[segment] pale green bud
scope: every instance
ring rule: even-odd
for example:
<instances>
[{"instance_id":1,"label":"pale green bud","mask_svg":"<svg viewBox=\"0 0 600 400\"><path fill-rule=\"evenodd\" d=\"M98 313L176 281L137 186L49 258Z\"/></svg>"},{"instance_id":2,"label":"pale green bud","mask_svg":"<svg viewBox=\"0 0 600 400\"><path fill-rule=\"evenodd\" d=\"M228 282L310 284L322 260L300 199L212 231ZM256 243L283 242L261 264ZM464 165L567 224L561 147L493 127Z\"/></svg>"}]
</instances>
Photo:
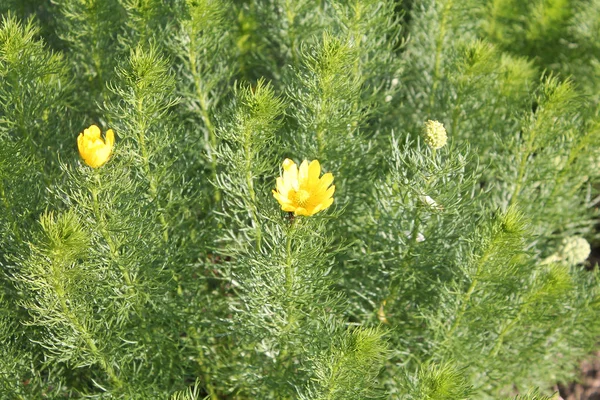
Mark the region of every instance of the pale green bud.
<instances>
[{"instance_id":1,"label":"pale green bud","mask_svg":"<svg viewBox=\"0 0 600 400\"><path fill-rule=\"evenodd\" d=\"M574 264L583 263L588 257L591 251L590 245L585 238L575 236L571 236L563 239L561 246L558 253L561 259L566 262L572 265Z\"/></svg>"},{"instance_id":2,"label":"pale green bud","mask_svg":"<svg viewBox=\"0 0 600 400\"><path fill-rule=\"evenodd\" d=\"M428 120L425 124L423 131L424 140L432 149L437 149L441 148L446 145L447 141L447 134L443 124L437 121L432 120Z\"/></svg>"}]
</instances>

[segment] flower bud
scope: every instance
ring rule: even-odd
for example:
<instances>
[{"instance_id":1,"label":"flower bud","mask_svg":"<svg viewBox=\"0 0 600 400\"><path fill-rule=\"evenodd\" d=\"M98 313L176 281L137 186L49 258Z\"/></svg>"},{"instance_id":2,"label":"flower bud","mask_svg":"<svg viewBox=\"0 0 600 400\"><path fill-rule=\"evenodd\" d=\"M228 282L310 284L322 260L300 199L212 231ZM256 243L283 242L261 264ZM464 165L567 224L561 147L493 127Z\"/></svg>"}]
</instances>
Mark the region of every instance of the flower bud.
<instances>
[{"instance_id":1,"label":"flower bud","mask_svg":"<svg viewBox=\"0 0 600 400\"><path fill-rule=\"evenodd\" d=\"M114 143L114 133L112 129L107 130L105 141L101 137L101 132L98 126L92 124L89 128L85 129L83 133L80 133L77 139L79 154L87 165L93 168L98 168L105 164L111 156Z\"/></svg>"},{"instance_id":2,"label":"flower bud","mask_svg":"<svg viewBox=\"0 0 600 400\"><path fill-rule=\"evenodd\" d=\"M560 258L569 264L574 265L574 264L583 263L588 257L591 251L590 245L585 238L574 236L563 238L559 252Z\"/></svg>"},{"instance_id":3,"label":"flower bud","mask_svg":"<svg viewBox=\"0 0 600 400\"><path fill-rule=\"evenodd\" d=\"M447 134L445 129L443 125L439 121L428 120L425 124L423 131L424 140L431 148L436 149L441 148L446 145L447 141Z\"/></svg>"}]
</instances>

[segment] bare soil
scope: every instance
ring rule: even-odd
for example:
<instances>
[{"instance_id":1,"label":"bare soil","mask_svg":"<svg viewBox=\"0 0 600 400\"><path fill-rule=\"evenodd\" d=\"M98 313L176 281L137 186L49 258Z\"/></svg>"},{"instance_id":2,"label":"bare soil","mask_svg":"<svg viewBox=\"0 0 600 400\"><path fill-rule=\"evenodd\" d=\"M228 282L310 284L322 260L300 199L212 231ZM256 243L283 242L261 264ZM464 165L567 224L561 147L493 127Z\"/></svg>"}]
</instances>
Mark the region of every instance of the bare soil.
<instances>
[{"instance_id":1,"label":"bare soil","mask_svg":"<svg viewBox=\"0 0 600 400\"><path fill-rule=\"evenodd\" d=\"M561 397L560 398L564 400L600 400L600 352L598 352L588 360L583 362L581 366L582 373L580 382L572 383L567 386L559 384L556 389L558 390Z\"/></svg>"}]
</instances>

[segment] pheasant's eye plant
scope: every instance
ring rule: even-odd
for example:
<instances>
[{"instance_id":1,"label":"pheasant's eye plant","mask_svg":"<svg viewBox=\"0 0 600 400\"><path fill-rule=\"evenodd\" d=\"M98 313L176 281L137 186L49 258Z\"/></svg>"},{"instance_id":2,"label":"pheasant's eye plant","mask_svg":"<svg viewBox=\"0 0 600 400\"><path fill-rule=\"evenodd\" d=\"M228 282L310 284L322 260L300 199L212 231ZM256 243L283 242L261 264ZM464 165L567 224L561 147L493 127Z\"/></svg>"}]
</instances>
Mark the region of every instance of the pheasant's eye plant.
<instances>
[{"instance_id":1,"label":"pheasant's eye plant","mask_svg":"<svg viewBox=\"0 0 600 400\"><path fill-rule=\"evenodd\" d=\"M0 399L253 399L348 400L379 399L551 399L558 384L576 380L579 362L597 349L600 332L600 276L592 258L600 239L597 233L600 197L600 1L382 0L222 0L3 1L0 5Z\"/></svg>"}]
</instances>

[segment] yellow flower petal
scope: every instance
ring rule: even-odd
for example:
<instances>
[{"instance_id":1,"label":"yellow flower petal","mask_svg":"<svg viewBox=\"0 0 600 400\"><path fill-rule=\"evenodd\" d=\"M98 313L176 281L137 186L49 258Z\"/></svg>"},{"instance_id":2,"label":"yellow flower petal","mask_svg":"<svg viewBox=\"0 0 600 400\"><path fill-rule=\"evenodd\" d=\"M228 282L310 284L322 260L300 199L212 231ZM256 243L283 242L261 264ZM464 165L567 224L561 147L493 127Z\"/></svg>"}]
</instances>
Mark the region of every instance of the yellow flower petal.
<instances>
[{"instance_id":1,"label":"yellow flower petal","mask_svg":"<svg viewBox=\"0 0 600 400\"><path fill-rule=\"evenodd\" d=\"M319 185L322 187L327 188L333 181L333 175L330 173L325 173L320 179Z\"/></svg>"},{"instance_id":2,"label":"yellow flower petal","mask_svg":"<svg viewBox=\"0 0 600 400\"><path fill-rule=\"evenodd\" d=\"M82 133L80 133L77 139L77 141L78 149L80 153L83 151L84 147L84 134Z\"/></svg>"},{"instance_id":3,"label":"yellow flower petal","mask_svg":"<svg viewBox=\"0 0 600 400\"><path fill-rule=\"evenodd\" d=\"M330 198L322 203L323 205L322 210L329 208L333 203L334 199L332 198Z\"/></svg>"},{"instance_id":4,"label":"yellow flower petal","mask_svg":"<svg viewBox=\"0 0 600 400\"><path fill-rule=\"evenodd\" d=\"M301 163L299 170L298 179L300 186L302 186L307 183L308 177L308 162L309 161L305 160Z\"/></svg>"},{"instance_id":5,"label":"yellow flower petal","mask_svg":"<svg viewBox=\"0 0 600 400\"><path fill-rule=\"evenodd\" d=\"M333 195L335 191L335 185L332 185L326 192L326 196L327 198L331 198Z\"/></svg>"},{"instance_id":6,"label":"yellow flower petal","mask_svg":"<svg viewBox=\"0 0 600 400\"><path fill-rule=\"evenodd\" d=\"M273 190L273 196L277 199L280 204L290 204L293 202L286 197L277 192L278 191Z\"/></svg>"},{"instance_id":7,"label":"yellow flower petal","mask_svg":"<svg viewBox=\"0 0 600 400\"><path fill-rule=\"evenodd\" d=\"M284 169L283 176L283 180L287 186L294 188L296 190L298 190L298 168L296 164L292 161L287 158L283 165Z\"/></svg>"},{"instance_id":8,"label":"yellow flower petal","mask_svg":"<svg viewBox=\"0 0 600 400\"><path fill-rule=\"evenodd\" d=\"M282 210L288 212L292 212L296 211L297 207L296 207L292 205L282 205Z\"/></svg>"},{"instance_id":9,"label":"yellow flower petal","mask_svg":"<svg viewBox=\"0 0 600 400\"><path fill-rule=\"evenodd\" d=\"M84 130L84 135L89 139L96 139L100 138L101 132L98 126L94 125L91 125L90 127Z\"/></svg>"},{"instance_id":10,"label":"yellow flower petal","mask_svg":"<svg viewBox=\"0 0 600 400\"><path fill-rule=\"evenodd\" d=\"M312 215L304 208L300 207L296 208L295 208L294 212L296 216L308 216Z\"/></svg>"},{"instance_id":11,"label":"yellow flower petal","mask_svg":"<svg viewBox=\"0 0 600 400\"><path fill-rule=\"evenodd\" d=\"M319 177L321 170L320 164L318 160L314 160L312 161L311 161L308 167L308 180L309 184L314 184L318 183Z\"/></svg>"},{"instance_id":12,"label":"yellow flower petal","mask_svg":"<svg viewBox=\"0 0 600 400\"><path fill-rule=\"evenodd\" d=\"M283 169L287 171L287 170L296 165L295 162L290 159L287 159L287 158L282 162Z\"/></svg>"},{"instance_id":13,"label":"yellow flower petal","mask_svg":"<svg viewBox=\"0 0 600 400\"><path fill-rule=\"evenodd\" d=\"M318 204L315 208L311 210L311 215L313 215L317 213L323 209L323 204Z\"/></svg>"},{"instance_id":14,"label":"yellow flower petal","mask_svg":"<svg viewBox=\"0 0 600 400\"><path fill-rule=\"evenodd\" d=\"M114 135L114 131L111 129L109 129L106 133L106 144L112 148L114 145L115 140Z\"/></svg>"},{"instance_id":15,"label":"yellow flower petal","mask_svg":"<svg viewBox=\"0 0 600 400\"><path fill-rule=\"evenodd\" d=\"M283 179L284 178L278 177L276 180L276 188L279 193L284 196L287 196L288 193L291 188L289 187L291 186L286 185Z\"/></svg>"}]
</instances>

